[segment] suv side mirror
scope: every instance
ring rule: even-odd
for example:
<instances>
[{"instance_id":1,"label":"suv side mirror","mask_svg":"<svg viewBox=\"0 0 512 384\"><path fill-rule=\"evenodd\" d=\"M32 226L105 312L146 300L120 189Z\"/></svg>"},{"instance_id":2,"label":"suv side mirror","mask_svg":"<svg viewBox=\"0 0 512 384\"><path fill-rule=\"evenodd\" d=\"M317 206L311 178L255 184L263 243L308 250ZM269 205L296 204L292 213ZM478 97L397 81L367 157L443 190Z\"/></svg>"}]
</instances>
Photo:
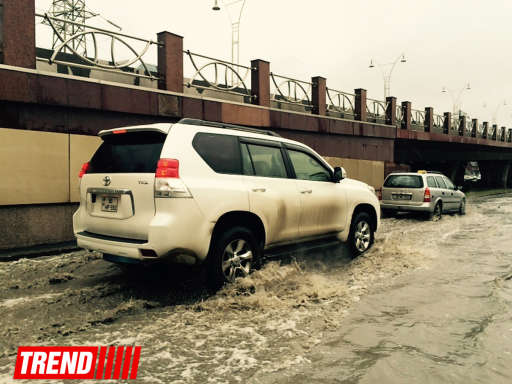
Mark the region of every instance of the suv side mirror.
<instances>
[{"instance_id":1,"label":"suv side mirror","mask_svg":"<svg viewBox=\"0 0 512 384\"><path fill-rule=\"evenodd\" d=\"M334 170L333 182L337 183L346 178L347 176L347 174L344 168L340 167L335 167Z\"/></svg>"}]
</instances>

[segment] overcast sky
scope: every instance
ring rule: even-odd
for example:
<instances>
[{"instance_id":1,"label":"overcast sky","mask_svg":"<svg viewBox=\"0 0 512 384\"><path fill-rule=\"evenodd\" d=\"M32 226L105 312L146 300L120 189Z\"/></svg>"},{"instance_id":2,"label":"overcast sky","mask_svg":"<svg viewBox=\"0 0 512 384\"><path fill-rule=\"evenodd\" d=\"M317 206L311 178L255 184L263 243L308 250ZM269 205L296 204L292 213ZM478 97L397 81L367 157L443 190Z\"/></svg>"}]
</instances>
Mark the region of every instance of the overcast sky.
<instances>
[{"instance_id":1,"label":"overcast sky","mask_svg":"<svg viewBox=\"0 0 512 384\"><path fill-rule=\"evenodd\" d=\"M472 90L463 92L462 109L482 121L491 120L499 104L506 100L508 105L500 108L497 115L498 124L512 127L512 45L512 1L508 0L318 0L314 1L292 0L247 0L241 23L240 63L248 65L251 59L259 58L270 61L272 72L309 81L312 75L326 76L329 87L350 92L355 88L366 88L370 98L383 99L383 80L378 68L368 69L370 58L382 63L394 61L403 51L408 61L404 64L398 63L392 75L391 92L399 101L410 100L416 110L432 105L437 113L452 110L453 103L449 93L440 93L443 86L456 91L462 89L465 83L470 82ZM156 33L165 30L184 36L184 49L227 60L231 59L231 27L225 8L220 12L211 11L213 0L146 0L142 1L110 0L87 0L88 7L123 27L123 32L147 38L156 38ZM36 0L36 7L41 11L49 7L51 0Z\"/></svg>"}]
</instances>

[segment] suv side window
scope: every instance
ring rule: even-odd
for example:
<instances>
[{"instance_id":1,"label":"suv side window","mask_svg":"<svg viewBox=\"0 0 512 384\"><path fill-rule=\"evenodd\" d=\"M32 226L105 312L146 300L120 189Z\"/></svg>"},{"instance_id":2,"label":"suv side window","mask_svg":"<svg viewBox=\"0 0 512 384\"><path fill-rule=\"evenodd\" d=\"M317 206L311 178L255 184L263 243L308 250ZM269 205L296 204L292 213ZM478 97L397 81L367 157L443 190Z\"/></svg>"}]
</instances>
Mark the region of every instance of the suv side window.
<instances>
[{"instance_id":1,"label":"suv side window","mask_svg":"<svg viewBox=\"0 0 512 384\"><path fill-rule=\"evenodd\" d=\"M331 180L331 173L320 163L314 158L308 154L298 151L288 149L288 153L296 174L296 178L300 180L321 181L326 182Z\"/></svg>"},{"instance_id":2,"label":"suv side window","mask_svg":"<svg viewBox=\"0 0 512 384\"><path fill-rule=\"evenodd\" d=\"M257 176L277 178L288 178L284 161L280 147L267 146L254 144L246 144L252 161L252 165L254 169L254 174Z\"/></svg>"},{"instance_id":3,"label":"suv side window","mask_svg":"<svg viewBox=\"0 0 512 384\"><path fill-rule=\"evenodd\" d=\"M242 163L238 138L234 136L206 133L198 133L193 140L193 146L197 152L210 167L217 173L234 174L242 174Z\"/></svg>"},{"instance_id":4,"label":"suv side window","mask_svg":"<svg viewBox=\"0 0 512 384\"><path fill-rule=\"evenodd\" d=\"M435 178L432 176L427 176L427 183L428 187L433 188L438 188Z\"/></svg>"},{"instance_id":5,"label":"suv side window","mask_svg":"<svg viewBox=\"0 0 512 384\"><path fill-rule=\"evenodd\" d=\"M242 143L241 146L242 166L244 175L255 175L255 173L254 169L247 145L247 144Z\"/></svg>"},{"instance_id":6,"label":"suv side window","mask_svg":"<svg viewBox=\"0 0 512 384\"><path fill-rule=\"evenodd\" d=\"M446 183L444 181L442 176L437 176L435 177L437 182L439 186L439 188L446 189L447 189Z\"/></svg>"}]
</instances>

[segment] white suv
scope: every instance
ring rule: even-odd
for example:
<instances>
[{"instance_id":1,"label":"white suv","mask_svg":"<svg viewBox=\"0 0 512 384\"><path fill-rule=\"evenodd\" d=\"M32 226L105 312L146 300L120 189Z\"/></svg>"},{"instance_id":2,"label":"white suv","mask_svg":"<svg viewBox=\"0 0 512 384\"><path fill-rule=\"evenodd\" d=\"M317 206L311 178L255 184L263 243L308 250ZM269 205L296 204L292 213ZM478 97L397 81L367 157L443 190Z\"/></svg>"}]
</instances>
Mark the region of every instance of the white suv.
<instances>
[{"instance_id":1,"label":"white suv","mask_svg":"<svg viewBox=\"0 0 512 384\"><path fill-rule=\"evenodd\" d=\"M304 144L283 138L272 132L185 118L176 124L156 124L103 131L99 133L103 142L90 161L83 165L80 175L80 206L73 218L74 230L79 247L102 252L106 260L121 263L138 263L165 259L172 262L207 265L210 284L215 288L246 274L260 262L264 250L310 241L327 241L331 238L348 242L356 256L371 248L380 218L380 208L374 189L366 184L346 178L342 168L333 168L319 155Z\"/></svg>"}]
</instances>

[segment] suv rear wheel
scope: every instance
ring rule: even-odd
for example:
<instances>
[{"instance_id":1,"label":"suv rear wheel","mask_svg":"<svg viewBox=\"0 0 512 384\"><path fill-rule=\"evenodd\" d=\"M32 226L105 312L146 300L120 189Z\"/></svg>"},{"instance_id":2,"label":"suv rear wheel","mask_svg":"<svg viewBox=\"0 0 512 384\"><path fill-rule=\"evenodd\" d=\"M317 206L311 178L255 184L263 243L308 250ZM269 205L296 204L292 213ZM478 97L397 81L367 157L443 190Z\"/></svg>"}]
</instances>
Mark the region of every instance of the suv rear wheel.
<instances>
[{"instance_id":1,"label":"suv rear wheel","mask_svg":"<svg viewBox=\"0 0 512 384\"><path fill-rule=\"evenodd\" d=\"M358 256L366 252L372 245L374 241L374 231L371 225L371 219L369 214L365 212L361 212L356 215L352 221L351 226L349 237L349 245L355 258L357 256Z\"/></svg>"},{"instance_id":2,"label":"suv rear wheel","mask_svg":"<svg viewBox=\"0 0 512 384\"><path fill-rule=\"evenodd\" d=\"M246 277L252 270L256 268L261 258L262 250L256 237L248 228L242 227L233 227L218 236L214 241L211 248L207 263L207 277L209 287L215 290L219 289L226 283L233 283L237 277Z\"/></svg>"}]
</instances>

